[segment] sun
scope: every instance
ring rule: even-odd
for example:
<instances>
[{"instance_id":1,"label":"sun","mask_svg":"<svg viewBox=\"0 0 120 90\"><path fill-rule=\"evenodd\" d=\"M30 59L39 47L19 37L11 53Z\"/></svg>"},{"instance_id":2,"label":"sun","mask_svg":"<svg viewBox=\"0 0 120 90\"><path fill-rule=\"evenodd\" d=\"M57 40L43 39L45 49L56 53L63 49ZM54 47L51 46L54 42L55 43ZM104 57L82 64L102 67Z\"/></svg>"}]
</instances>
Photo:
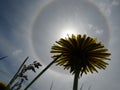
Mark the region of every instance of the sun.
<instances>
[{"instance_id":1,"label":"sun","mask_svg":"<svg viewBox=\"0 0 120 90\"><path fill-rule=\"evenodd\" d=\"M73 34L87 34L87 30L85 29L85 25L82 23L79 24L79 26L74 24L75 23L70 24L72 23L67 23L69 24L64 24L66 25L62 26L62 28L59 28L59 38L64 38L68 36L68 35L71 36Z\"/></svg>"},{"instance_id":2,"label":"sun","mask_svg":"<svg viewBox=\"0 0 120 90\"><path fill-rule=\"evenodd\" d=\"M65 26L67 27L63 27L60 32L60 38L64 38L68 35L72 36L70 35L74 34L77 34L77 29L75 27L71 26Z\"/></svg>"}]
</instances>

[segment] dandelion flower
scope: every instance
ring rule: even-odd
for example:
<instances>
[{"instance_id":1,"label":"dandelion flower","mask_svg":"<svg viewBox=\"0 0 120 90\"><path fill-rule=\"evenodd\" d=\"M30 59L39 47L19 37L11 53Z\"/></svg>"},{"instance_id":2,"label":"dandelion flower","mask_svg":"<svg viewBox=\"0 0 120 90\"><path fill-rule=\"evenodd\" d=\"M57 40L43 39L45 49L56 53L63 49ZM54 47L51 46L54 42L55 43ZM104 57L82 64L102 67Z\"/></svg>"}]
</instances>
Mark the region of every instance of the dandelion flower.
<instances>
[{"instance_id":1,"label":"dandelion flower","mask_svg":"<svg viewBox=\"0 0 120 90\"><path fill-rule=\"evenodd\" d=\"M97 41L97 39L96 38L92 38L85 35L81 36L83 35L76 35L72 34L71 37L69 36L64 39L62 38L58 41L55 42L57 43L53 45L51 49L51 53L55 53L56 54L52 56L53 60L54 60L58 57L59 57L56 61L57 65L63 66L65 70L66 69L69 69L70 71L70 73L75 74L77 72L82 76L83 73L87 74L89 72L93 73L94 71L97 72L98 72L97 68L100 69L105 69L108 64L105 60L109 60L110 53L108 53L108 49L106 49L102 43ZM61 57L58 56L62 55L61 56Z\"/></svg>"},{"instance_id":2,"label":"dandelion flower","mask_svg":"<svg viewBox=\"0 0 120 90\"><path fill-rule=\"evenodd\" d=\"M7 90L7 85L3 82L0 81L0 90Z\"/></svg>"}]
</instances>

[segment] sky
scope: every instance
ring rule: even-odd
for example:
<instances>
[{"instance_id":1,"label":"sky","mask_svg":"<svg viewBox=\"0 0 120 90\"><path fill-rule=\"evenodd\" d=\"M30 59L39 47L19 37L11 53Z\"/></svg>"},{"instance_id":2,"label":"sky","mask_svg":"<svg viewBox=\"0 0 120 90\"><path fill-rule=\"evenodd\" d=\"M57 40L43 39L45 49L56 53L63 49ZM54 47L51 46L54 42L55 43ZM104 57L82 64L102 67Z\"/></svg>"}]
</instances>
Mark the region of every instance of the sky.
<instances>
[{"instance_id":1,"label":"sky","mask_svg":"<svg viewBox=\"0 0 120 90\"><path fill-rule=\"evenodd\" d=\"M119 58L120 48L119 49L120 41L119 37L120 31L120 17L119 19L120 13L120 0L0 0L0 57L9 56L0 61L0 81L4 81L4 82L8 83L18 69L20 65L28 55L29 59L25 64L30 64L35 60L39 61L42 65L39 70L36 70L38 73L28 72L29 80L24 83L23 88L46 66L52 61L51 54L50 55L51 46L58 40L67 36L67 34L71 35L72 34L82 34L80 35L86 34L89 36L97 38L98 40L102 42L112 55L110 56L111 60L107 62L110 64L107 66L106 70L99 70L99 73L90 74L84 75L79 79L79 89L83 84L83 90L88 90L89 87L92 90L120 90L120 73L119 66L120 62ZM68 72L70 71L63 70L63 68L59 66L54 65L42 75L28 90L50 90L51 84L53 83L52 90L72 90L73 82L73 75Z\"/></svg>"}]
</instances>

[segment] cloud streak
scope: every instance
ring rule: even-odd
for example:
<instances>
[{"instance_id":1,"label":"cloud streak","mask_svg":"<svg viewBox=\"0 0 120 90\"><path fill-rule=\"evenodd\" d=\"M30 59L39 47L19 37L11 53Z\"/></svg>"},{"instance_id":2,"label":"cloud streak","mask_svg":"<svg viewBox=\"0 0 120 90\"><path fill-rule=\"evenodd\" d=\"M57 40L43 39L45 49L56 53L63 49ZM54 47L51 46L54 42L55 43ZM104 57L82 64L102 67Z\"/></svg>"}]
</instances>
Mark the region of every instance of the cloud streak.
<instances>
[{"instance_id":1,"label":"cloud streak","mask_svg":"<svg viewBox=\"0 0 120 90\"><path fill-rule=\"evenodd\" d=\"M119 5L119 1L117 0L108 0L104 1L100 0L102 1L96 0L89 0L96 4L103 13L107 16L111 16L112 10L112 8L118 6Z\"/></svg>"}]
</instances>

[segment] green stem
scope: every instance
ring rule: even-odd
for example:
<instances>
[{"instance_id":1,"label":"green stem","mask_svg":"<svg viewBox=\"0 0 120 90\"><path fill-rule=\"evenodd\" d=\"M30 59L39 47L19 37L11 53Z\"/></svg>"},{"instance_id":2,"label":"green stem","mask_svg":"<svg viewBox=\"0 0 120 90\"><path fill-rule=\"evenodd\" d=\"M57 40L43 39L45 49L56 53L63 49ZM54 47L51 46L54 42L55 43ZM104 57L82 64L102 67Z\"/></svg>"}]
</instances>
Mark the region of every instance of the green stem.
<instances>
[{"instance_id":1,"label":"green stem","mask_svg":"<svg viewBox=\"0 0 120 90\"><path fill-rule=\"evenodd\" d=\"M27 57L21 65L18 70L9 83L8 82L7 88L10 88L10 84L11 86L14 81L15 80L16 80L18 74L27 60L28 60L29 57Z\"/></svg>"},{"instance_id":2,"label":"green stem","mask_svg":"<svg viewBox=\"0 0 120 90\"><path fill-rule=\"evenodd\" d=\"M49 64L47 64L49 65L45 67L33 80L28 84L24 90L26 90L39 78L51 65L56 62L57 59L61 57L62 54L54 60Z\"/></svg>"},{"instance_id":3,"label":"green stem","mask_svg":"<svg viewBox=\"0 0 120 90\"><path fill-rule=\"evenodd\" d=\"M77 71L74 75L74 81L73 86L73 90L78 90L78 84L79 72Z\"/></svg>"}]
</instances>

